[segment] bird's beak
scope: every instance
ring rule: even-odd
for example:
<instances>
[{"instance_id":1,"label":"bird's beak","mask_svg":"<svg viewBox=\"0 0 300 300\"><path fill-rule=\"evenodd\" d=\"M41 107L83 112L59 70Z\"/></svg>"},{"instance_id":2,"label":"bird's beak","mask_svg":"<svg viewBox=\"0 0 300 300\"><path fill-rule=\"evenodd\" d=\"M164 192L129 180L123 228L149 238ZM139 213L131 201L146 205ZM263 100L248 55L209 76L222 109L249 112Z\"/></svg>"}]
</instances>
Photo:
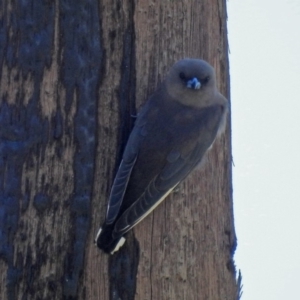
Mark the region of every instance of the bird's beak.
<instances>
[{"instance_id":1,"label":"bird's beak","mask_svg":"<svg viewBox=\"0 0 300 300\"><path fill-rule=\"evenodd\" d=\"M195 77L187 81L187 88L196 89L200 89L201 87L201 82Z\"/></svg>"}]
</instances>

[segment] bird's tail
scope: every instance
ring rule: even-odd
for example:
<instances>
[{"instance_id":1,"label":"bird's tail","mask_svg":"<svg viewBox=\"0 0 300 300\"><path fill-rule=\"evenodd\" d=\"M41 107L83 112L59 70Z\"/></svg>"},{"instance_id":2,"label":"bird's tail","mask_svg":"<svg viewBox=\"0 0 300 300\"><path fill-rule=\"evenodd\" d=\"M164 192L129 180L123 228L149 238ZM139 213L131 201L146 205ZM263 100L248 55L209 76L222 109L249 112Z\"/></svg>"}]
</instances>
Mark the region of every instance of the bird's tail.
<instances>
[{"instance_id":1,"label":"bird's tail","mask_svg":"<svg viewBox=\"0 0 300 300\"><path fill-rule=\"evenodd\" d=\"M112 233L114 228L114 224L110 225L108 225L104 223L102 227L99 230L95 239L95 243L97 247L104 251L104 252L112 254L117 251L118 251L120 247L122 247L125 242L126 241L124 237L120 237L115 239L112 237Z\"/></svg>"}]
</instances>

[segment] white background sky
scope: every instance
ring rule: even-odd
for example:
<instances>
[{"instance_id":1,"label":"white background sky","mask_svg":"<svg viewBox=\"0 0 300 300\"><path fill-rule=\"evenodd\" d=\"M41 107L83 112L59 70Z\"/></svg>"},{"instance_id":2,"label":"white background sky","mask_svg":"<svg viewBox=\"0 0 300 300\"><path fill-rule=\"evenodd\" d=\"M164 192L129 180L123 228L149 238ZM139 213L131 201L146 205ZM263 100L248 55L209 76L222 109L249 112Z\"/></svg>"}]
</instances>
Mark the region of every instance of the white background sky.
<instances>
[{"instance_id":1,"label":"white background sky","mask_svg":"<svg viewBox=\"0 0 300 300\"><path fill-rule=\"evenodd\" d=\"M300 0L228 0L228 28L229 32L233 141L234 177L233 181L236 231L238 239L238 246L235 258L237 268L241 269L243 278L243 293L242 300L271 300L300 299L299 285L300 281Z\"/></svg>"}]
</instances>

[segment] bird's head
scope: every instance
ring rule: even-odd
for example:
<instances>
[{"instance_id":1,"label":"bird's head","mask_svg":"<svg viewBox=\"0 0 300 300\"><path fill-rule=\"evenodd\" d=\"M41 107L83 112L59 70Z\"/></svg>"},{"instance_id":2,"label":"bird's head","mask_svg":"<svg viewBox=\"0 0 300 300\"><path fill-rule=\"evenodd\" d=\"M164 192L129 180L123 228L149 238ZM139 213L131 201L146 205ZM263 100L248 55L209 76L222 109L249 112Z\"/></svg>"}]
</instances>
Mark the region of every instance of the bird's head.
<instances>
[{"instance_id":1,"label":"bird's head","mask_svg":"<svg viewBox=\"0 0 300 300\"><path fill-rule=\"evenodd\" d=\"M165 84L168 94L175 100L185 105L199 107L203 107L212 104L208 102L214 98L214 94L217 93L215 74L213 67L203 60L197 59L182 59L172 66L165 80Z\"/></svg>"}]
</instances>

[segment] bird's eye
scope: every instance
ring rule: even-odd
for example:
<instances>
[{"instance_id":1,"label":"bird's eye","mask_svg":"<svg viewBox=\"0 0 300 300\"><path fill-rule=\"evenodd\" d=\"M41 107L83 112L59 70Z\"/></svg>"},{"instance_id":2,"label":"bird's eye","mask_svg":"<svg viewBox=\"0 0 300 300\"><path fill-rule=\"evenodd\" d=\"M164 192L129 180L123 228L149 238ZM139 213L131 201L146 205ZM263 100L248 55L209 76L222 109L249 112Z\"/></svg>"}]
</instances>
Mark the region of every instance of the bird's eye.
<instances>
[{"instance_id":1,"label":"bird's eye","mask_svg":"<svg viewBox=\"0 0 300 300\"><path fill-rule=\"evenodd\" d=\"M201 83L204 84L208 83L208 82L210 79L210 77L208 76L204 78Z\"/></svg>"},{"instance_id":2,"label":"bird's eye","mask_svg":"<svg viewBox=\"0 0 300 300\"><path fill-rule=\"evenodd\" d=\"M186 78L185 74L183 73L185 72L180 72L179 75L180 79L185 80Z\"/></svg>"}]
</instances>

